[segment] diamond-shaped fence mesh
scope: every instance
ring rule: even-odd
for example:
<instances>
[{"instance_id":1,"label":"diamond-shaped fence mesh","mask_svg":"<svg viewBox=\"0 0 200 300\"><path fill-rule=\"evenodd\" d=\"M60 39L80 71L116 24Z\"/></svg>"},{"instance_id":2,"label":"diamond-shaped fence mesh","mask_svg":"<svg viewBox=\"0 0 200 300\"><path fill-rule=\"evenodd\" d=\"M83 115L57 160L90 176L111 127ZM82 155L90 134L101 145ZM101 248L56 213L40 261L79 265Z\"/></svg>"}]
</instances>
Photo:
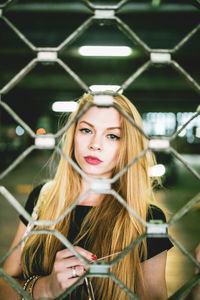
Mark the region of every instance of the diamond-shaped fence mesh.
<instances>
[{"instance_id":1,"label":"diamond-shaped fence mesh","mask_svg":"<svg viewBox=\"0 0 200 300\"><path fill-rule=\"evenodd\" d=\"M111 184L115 182L148 151L164 152L166 151L176 158L198 180L200 180L200 174L189 164L185 160L183 156L176 151L172 145L173 142L189 123L199 116L200 112L200 107L198 107L196 113L171 136L149 136L123 111L113 103L114 92L92 92L89 87L59 56L63 49L67 47L78 38L95 22L99 22L109 20L133 41L142 48L149 58L149 59L128 77L121 85L119 89L126 90L134 81L150 68L154 68L155 65L167 65L182 75L184 79L196 93L200 93L200 87L196 80L174 59L174 55L200 30L200 24L194 28L180 41L171 49L152 49L123 21L115 13L129 1L124 0L115 5L97 5L85 0L81 3L91 10L91 16L56 47L37 47L6 17L4 13L14 2L10 0L0 5L0 14L3 21L15 34L21 41L33 51L35 57L28 63L10 80L0 89L0 104L3 110L7 112L26 132L32 140L32 144L26 149L6 168L1 172L0 177L1 180L11 173L15 167L19 165L30 153L36 149L42 150L47 149L54 150L68 161L78 173L91 183L91 189L85 194L80 196L59 218L54 221L46 221L42 220L38 221L34 215L30 216L19 202L5 186L0 186L0 192L4 199L9 202L11 206L29 222L30 230L35 225L44 226L55 225L72 211L79 202L89 193L96 193L111 194L136 218L146 227L146 233L141 236L115 257L111 262L107 263L99 261L95 263L91 266L76 250L73 246L62 234L55 230L44 229L32 230L28 231L26 237L17 245L3 256L0 260L1 266L8 256L32 234L52 234L58 239L78 257L84 264L88 265L89 270L81 279L94 276L101 277L109 277L125 291L129 295L131 299L138 299L136 295L123 284L115 275L110 272L110 268L121 259L138 244L147 237L168 237L179 250L198 268L200 268L199 262L172 236L168 234L168 228L177 222L191 210L196 204L200 202L200 192L176 213L173 215L167 223L146 222L131 208L127 204L122 197L111 188ZM65 155L57 142L58 138L69 129L71 125L79 119L92 105L107 107L114 106L144 137L148 143L147 148L136 157L122 170L114 178L108 179L91 179L83 172L75 162ZM94 95L94 103L85 109L73 120L69 122L62 128L54 134L36 135L32 128L4 101L4 95L10 91L34 68L41 63L54 63L59 65L80 87L83 90ZM172 295L169 299L180 299L194 286L200 281L199 275L194 276ZM32 299L21 286L0 267L0 275L25 299ZM78 281L57 299L64 299L79 283Z\"/></svg>"}]
</instances>

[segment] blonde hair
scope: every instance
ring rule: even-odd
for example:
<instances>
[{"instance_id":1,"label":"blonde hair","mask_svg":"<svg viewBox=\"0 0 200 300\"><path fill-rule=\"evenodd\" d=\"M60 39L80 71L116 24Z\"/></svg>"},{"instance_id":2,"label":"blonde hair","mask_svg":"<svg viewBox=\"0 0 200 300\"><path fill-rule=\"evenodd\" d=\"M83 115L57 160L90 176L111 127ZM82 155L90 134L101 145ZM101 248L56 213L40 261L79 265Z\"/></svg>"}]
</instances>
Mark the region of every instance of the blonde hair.
<instances>
[{"instance_id":1,"label":"blonde hair","mask_svg":"<svg viewBox=\"0 0 200 300\"><path fill-rule=\"evenodd\" d=\"M81 230L74 244L77 244L86 235L85 247L95 254L99 257L105 256L122 250L127 247L142 234L145 232L145 227L131 214L111 195L106 195L100 205L91 210L85 218L82 225ZM45 201L41 202L39 213L39 220L56 220L77 198L80 194L81 186L81 177L66 160L62 155L53 182L45 192ZM148 175L148 168L154 164L154 156L147 152L121 176L112 186L133 210L144 220L146 220L148 208L148 202L153 198L152 187L152 183ZM31 235L25 244L22 255L22 265L23 271L26 276L37 274L45 275L51 272L55 258L56 252L62 249L63 245L55 236L49 234L47 235ZM137 293L136 282L143 284L140 260L146 255L146 243L144 239L140 245L131 250L126 256L111 268L111 272L125 284L128 288ZM147 147L146 140L142 135L124 116L122 119L122 140L120 146L120 153L113 175L117 174L121 170L128 164ZM97 299L129 299L129 296L117 285L109 278L94 278L93 283ZM114 96L114 103L130 116L139 127L142 128L142 120L135 106L123 95L119 94ZM75 121L64 135L62 141L65 155L74 159L74 137L76 126ZM69 229L72 213L71 213L50 229L55 229L67 236ZM71 114L70 121L84 108L93 102L93 96L85 93L79 101L79 107L77 111ZM40 194L38 201L40 201L41 196Z\"/></svg>"}]
</instances>

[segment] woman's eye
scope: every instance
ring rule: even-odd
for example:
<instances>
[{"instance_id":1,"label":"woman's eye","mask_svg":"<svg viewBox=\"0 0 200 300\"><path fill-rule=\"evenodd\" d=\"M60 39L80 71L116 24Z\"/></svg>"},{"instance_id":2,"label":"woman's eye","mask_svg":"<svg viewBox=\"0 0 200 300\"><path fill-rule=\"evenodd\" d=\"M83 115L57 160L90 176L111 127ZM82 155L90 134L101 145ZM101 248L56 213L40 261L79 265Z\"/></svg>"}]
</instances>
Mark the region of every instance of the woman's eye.
<instances>
[{"instance_id":1,"label":"woman's eye","mask_svg":"<svg viewBox=\"0 0 200 300\"><path fill-rule=\"evenodd\" d=\"M90 133L92 131L90 129L86 128L81 128L80 131L84 133Z\"/></svg>"},{"instance_id":2,"label":"woman's eye","mask_svg":"<svg viewBox=\"0 0 200 300\"><path fill-rule=\"evenodd\" d=\"M116 134L110 134L108 135L109 139L115 140L119 140L120 138L121 137L114 135Z\"/></svg>"}]
</instances>

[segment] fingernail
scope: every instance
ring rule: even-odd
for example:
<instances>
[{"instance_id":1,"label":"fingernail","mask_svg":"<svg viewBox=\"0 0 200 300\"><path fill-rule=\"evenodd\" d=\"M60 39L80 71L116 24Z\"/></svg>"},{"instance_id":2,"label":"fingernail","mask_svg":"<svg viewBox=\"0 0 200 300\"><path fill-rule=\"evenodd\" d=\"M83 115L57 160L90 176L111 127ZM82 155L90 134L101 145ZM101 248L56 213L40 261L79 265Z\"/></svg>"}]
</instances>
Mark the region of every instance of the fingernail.
<instances>
[{"instance_id":1,"label":"fingernail","mask_svg":"<svg viewBox=\"0 0 200 300\"><path fill-rule=\"evenodd\" d=\"M91 257L92 260L97 260L97 256L93 254Z\"/></svg>"}]
</instances>

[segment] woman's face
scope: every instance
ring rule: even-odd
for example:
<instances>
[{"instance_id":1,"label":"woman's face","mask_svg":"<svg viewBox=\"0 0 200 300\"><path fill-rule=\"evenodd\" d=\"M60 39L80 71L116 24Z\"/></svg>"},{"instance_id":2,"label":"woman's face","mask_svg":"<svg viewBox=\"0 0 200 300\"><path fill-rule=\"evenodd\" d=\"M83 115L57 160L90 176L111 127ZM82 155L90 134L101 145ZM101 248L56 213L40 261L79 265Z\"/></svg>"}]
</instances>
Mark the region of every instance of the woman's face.
<instances>
[{"instance_id":1,"label":"woman's face","mask_svg":"<svg viewBox=\"0 0 200 300\"><path fill-rule=\"evenodd\" d=\"M88 176L93 177L100 177L111 178L112 171L116 164L120 149L121 127L121 117L119 112L113 107L105 108L92 107L80 118L77 124L75 133L74 146L75 159L80 167Z\"/></svg>"}]
</instances>

